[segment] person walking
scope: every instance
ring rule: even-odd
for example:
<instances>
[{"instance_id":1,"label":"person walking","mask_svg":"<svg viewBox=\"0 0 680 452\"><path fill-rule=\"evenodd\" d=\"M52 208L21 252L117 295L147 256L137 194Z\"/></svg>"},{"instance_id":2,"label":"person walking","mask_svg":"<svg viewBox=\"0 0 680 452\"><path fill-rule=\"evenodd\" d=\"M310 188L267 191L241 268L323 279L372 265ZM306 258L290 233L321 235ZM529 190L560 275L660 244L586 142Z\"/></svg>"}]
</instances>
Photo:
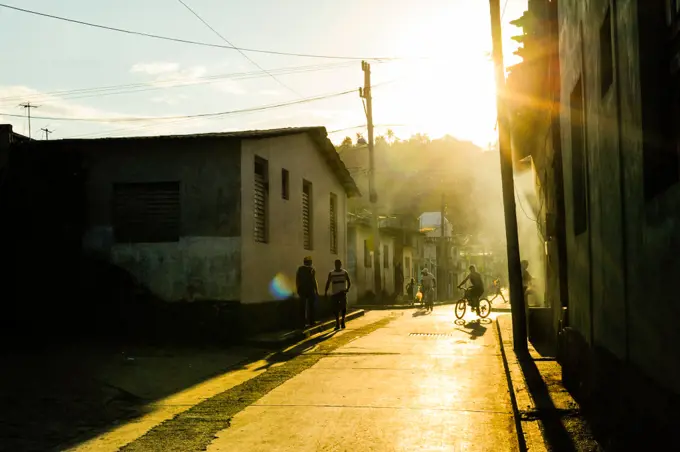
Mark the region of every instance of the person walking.
<instances>
[{"instance_id":1,"label":"person walking","mask_svg":"<svg viewBox=\"0 0 680 452\"><path fill-rule=\"evenodd\" d=\"M318 296L318 287L315 270L312 264L312 260L311 256L306 256L303 261L303 265L298 268L296 275L296 287L298 295L300 299L300 320L303 328L307 325L314 325L315 321L315 302Z\"/></svg>"},{"instance_id":2,"label":"person walking","mask_svg":"<svg viewBox=\"0 0 680 452\"><path fill-rule=\"evenodd\" d=\"M427 268L423 268L422 273L421 282L422 286L423 300L426 311L433 312L434 298L434 292L436 285L436 280L434 276L429 272Z\"/></svg>"},{"instance_id":3,"label":"person walking","mask_svg":"<svg viewBox=\"0 0 680 452\"><path fill-rule=\"evenodd\" d=\"M329 272L325 288L325 294L327 297L329 288L331 289L331 302L334 310L336 321L336 326L335 330L345 329L345 320L347 309L347 294L351 286L351 281L348 272L342 268L342 262L338 258L335 262L335 269Z\"/></svg>"}]
</instances>

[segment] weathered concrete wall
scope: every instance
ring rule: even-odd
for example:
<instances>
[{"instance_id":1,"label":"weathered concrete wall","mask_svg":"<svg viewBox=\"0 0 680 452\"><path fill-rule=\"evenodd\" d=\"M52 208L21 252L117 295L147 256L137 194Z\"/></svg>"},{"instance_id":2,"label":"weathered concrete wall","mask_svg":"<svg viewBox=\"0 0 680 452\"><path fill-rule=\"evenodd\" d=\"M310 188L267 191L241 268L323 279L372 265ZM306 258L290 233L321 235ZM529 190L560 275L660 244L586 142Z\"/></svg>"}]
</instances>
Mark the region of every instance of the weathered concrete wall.
<instances>
[{"instance_id":1,"label":"weathered concrete wall","mask_svg":"<svg viewBox=\"0 0 680 452\"><path fill-rule=\"evenodd\" d=\"M643 158L644 140L650 140L651 131L643 131L643 111L659 109L662 105L655 96L655 85L662 79L652 77L643 84L640 67L647 67L640 49L639 7L647 2L624 0L613 2L614 82L606 92L602 92L600 81L601 65L599 49L599 30L610 2L602 0L586 2L560 2L560 51L562 71L562 124L567 222L567 242L569 265L570 322L591 345L603 347L619 359L634 365L662 385L680 394L680 356L673 345L680 343L680 332L675 325L680 309L676 298L669 294L673 282L680 273L680 240L677 231L680 226L680 188L677 184L649 201L645 200L643 182ZM570 125L568 100L578 75L583 77L587 124L586 144L588 168L588 231L576 238L573 233L573 217ZM579 29L580 22L584 28L582 38ZM659 57L649 54L650 61Z\"/></svg>"},{"instance_id":2,"label":"weathered concrete wall","mask_svg":"<svg viewBox=\"0 0 680 452\"><path fill-rule=\"evenodd\" d=\"M368 291L374 292L374 267L367 268L364 264L366 258L365 254L364 241L368 240L370 244L372 233L369 226L359 224L351 225L353 240L348 243L348 247L353 246L356 259L356 265L355 272L352 276L354 279L353 283L356 290L356 297L361 298ZM389 268L384 268L383 262L381 262L381 278L383 282L383 288L391 295L394 291L394 266L393 262L394 252L394 237L384 234L380 236L381 243L381 247L388 246L389 252ZM370 257L370 262L373 263L373 252L369 251ZM380 259L384 259L383 252Z\"/></svg>"},{"instance_id":3,"label":"weathered concrete wall","mask_svg":"<svg viewBox=\"0 0 680 452\"><path fill-rule=\"evenodd\" d=\"M317 273L318 282L322 293L327 273L332 270L334 259L346 260L347 197L343 188L307 134L299 134L282 137L243 141L240 170L243 187L241 195L243 214L240 219L242 228L242 269L243 281L241 299L243 303L255 303L271 301L276 298L270 293L269 284L279 272L290 281L294 291L295 272L302 263L304 256L312 256ZM255 156L268 160L269 178L268 217L268 243L259 243L254 240L253 212L254 194L254 162ZM313 227L313 250L304 250L302 219L302 201L303 179L312 183ZM330 247L330 218L329 207L331 192L337 196L337 225L338 247L337 253L332 253ZM288 170L290 199L282 199L282 169Z\"/></svg>"},{"instance_id":4,"label":"weathered concrete wall","mask_svg":"<svg viewBox=\"0 0 680 452\"><path fill-rule=\"evenodd\" d=\"M581 18L584 14L586 4L582 2L560 2L559 19L561 82L561 118L565 196L566 234L568 254L569 306L569 323L583 334L588 343L592 343L591 304L591 289L590 285L591 263L590 241L589 232L593 229L590 224L586 232L578 235L574 234L574 205L572 197L573 184L572 163L573 155L572 148L570 98L579 78L586 87L589 79L583 76L584 60L583 49L593 48L593 52L597 47L584 45L581 27ZM586 159L590 156L589 142L586 146Z\"/></svg>"},{"instance_id":5,"label":"weathered concrete wall","mask_svg":"<svg viewBox=\"0 0 680 452\"><path fill-rule=\"evenodd\" d=\"M88 211L88 227L84 240L84 249L99 254L129 271L143 284L158 296L169 301L202 299L213 300L238 300L240 296L240 256L241 250L240 227L240 165L239 142L235 140L199 138L145 139L133 141L87 141L72 144L83 151L88 169L86 187ZM113 183L155 182L153 181L180 181L181 235L180 242L115 244L111 217Z\"/></svg>"}]
</instances>

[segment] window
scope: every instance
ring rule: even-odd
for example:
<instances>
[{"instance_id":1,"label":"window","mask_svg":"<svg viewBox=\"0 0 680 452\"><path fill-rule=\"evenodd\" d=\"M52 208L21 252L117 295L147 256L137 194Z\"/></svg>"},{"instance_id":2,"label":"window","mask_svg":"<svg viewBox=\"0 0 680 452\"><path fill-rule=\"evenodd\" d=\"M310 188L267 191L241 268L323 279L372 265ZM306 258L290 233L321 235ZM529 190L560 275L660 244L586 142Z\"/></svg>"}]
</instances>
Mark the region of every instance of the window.
<instances>
[{"instance_id":1,"label":"window","mask_svg":"<svg viewBox=\"0 0 680 452\"><path fill-rule=\"evenodd\" d=\"M660 9L661 2L649 2L645 7L645 15L639 26L639 36L641 61L640 65L642 92L643 144L643 173L645 199L650 200L664 192L680 180L680 6L680 0L668 0L664 11ZM666 33L658 32L665 24L667 28Z\"/></svg>"},{"instance_id":2,"label":"window","mask_svg":"<svg viewBox=\"0 0 680 452\"><path fill-rule=\"evenodd\" d=\"M288 170L284 169L283 168L281 173L282 189L282 199L287 200L289 200L290 194L289 178L289 174Z\"/></svg>"},{"instance_id":3,"label":"window","mask_svg":"<svg viewBox=\"0 0 680 452\"><path fill-rule=\"evenodd\" d=\"M388 245L384 245L383 250L383 264L384 268L389 268L389 249Z\"/></svg>"},{"instance_id":4,"label":"window","mask_svg":"<svg viewBox=\"0 0 680 452\"><path fill-rule=\"evenodd\" d=\"M338 242L337 219L337 196L331 192L330 197L330 203L329 208L330 212L330 249L331 253L336 254L338 253Z\"/></svg>"},{"instance_id":5,"label":"window","mask_svg":"<svg viewBox=\"0 0 680 452\"><path fill-rule=\"evenodd\" d=\"M156 182L154 183L129 183L113 184L113 208L112 217L116 242L123 243L175 242L179 240L180 234L180 182Z\"/></svg>"},{"instance_id":6,"label":"window","mask_svg":"<svg viewBox=\"0 0 680 452\"><path fill-rule=\"evenodd\" d=\"M364 267L367 268L372 268L372 258L368 243L368 240L364 240Z\"/></svg>"},{"instance_id":7,"label":"window","mask_svg":"<svg viewBox=\"0 0 680 452\"><path fill-rule=\"evenodd\" d=\"M254 222L254 238L256 242L267 243L268 239L268 161L259 157L255 157L254 172L254 202L253 206Z\"/></svg>"},{"instance_id":8,"label":"window","mask_svg":"<svg viewBox=\"0 0 680 452\"><path fill-rule=\"evenodd\" d=\"M613 82L614 73L613 68L612 34L611 15L611 11L608 9L600 29L600 60L601 96L604 97L608 92Z\"/></svg>"},{"instance_id":9,"label":"window","mask_svg":"<svg viewBox=\"0 0 680 452\"><path fill-rule=\"evenodd\" d=\"M312 184L304 179L303 182L302 205L303 235L304 249L309 250L313 250L313 205Z\"/></svg>"},{"instance_id":10,"label":"window","mask_svg":"<svg viewBox=\"0 0 680 452\"><path fill-rule=\"evenodd\" d=\"M571 112L571 140L572 162L571 168L572 178L572 199L574 216L573 221L574 234L578 235L586 231L587 227L586 170L585 137L585 121L583 105L583 100L582 81L580 76L571 94L570 104Z\"/></svg>"}]
</instances>

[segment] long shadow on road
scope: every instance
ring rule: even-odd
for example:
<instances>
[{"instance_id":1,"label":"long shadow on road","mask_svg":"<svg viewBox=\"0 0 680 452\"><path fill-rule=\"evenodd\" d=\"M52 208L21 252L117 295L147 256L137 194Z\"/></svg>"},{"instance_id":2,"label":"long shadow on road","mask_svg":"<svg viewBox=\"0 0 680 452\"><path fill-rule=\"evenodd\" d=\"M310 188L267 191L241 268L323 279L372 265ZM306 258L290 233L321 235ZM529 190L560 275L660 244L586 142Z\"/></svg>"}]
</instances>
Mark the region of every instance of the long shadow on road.
<instances>
[{"instance_id":1,"label":"long shadow on road","mask_svg":"<svg viewBox=\"0 0 680 452\"><path fill-rule=\"evenodd\" d=\"M120 346L57 344L32 353L4 353L0 357L3 361L3 371L0 377L0 450L23 451L64 450L103 434L121 424L135 421L151 411L153 403L222 374L247 368L253 363L262 360L268 363L257 370L268 369L276 364L285 362L313 349L334 336L334 331L316 336L279 352L251 347L169 347L131 345L124 347Z\"/></svg>"}]
</instances>

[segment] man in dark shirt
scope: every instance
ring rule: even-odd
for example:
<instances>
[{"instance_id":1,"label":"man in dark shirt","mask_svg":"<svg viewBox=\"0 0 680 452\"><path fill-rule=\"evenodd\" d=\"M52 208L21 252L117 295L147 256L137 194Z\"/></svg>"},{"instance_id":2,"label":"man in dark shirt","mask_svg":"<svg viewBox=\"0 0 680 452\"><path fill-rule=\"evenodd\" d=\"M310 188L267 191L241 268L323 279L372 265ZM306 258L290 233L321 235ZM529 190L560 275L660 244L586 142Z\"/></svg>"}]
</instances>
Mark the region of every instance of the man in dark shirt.
<instances>
[{"instance_id":1,"label":"man in dark shirt","mask_svg":"<svg viewBox=\"0 0 680 452\"><path fill-rule=\"evenodd\" d=\"M296 286L300 301L301 317L302 327L314 324L314 308L315 301L318 296L318 287L316 277L315 270L312 266L312 259L310 255L304 258L303 265L298 268L296 275Z\"/></svg>"},{"instance_id":2,"label":"man in dark shirt","mask_svg":"<svg viewBox=\"0 0 680 452\"><path fill-rule=\"evenodd\" d=\"M458 286L460 289L466 282L470 281L471 286L467 293L468 298L473 309L477 308L478 304L480 298L484 292L484 286L481 274L478 273L474 265L471 265L469 268L470 273L468 275Z\"/></svg>"}]
</instances>

